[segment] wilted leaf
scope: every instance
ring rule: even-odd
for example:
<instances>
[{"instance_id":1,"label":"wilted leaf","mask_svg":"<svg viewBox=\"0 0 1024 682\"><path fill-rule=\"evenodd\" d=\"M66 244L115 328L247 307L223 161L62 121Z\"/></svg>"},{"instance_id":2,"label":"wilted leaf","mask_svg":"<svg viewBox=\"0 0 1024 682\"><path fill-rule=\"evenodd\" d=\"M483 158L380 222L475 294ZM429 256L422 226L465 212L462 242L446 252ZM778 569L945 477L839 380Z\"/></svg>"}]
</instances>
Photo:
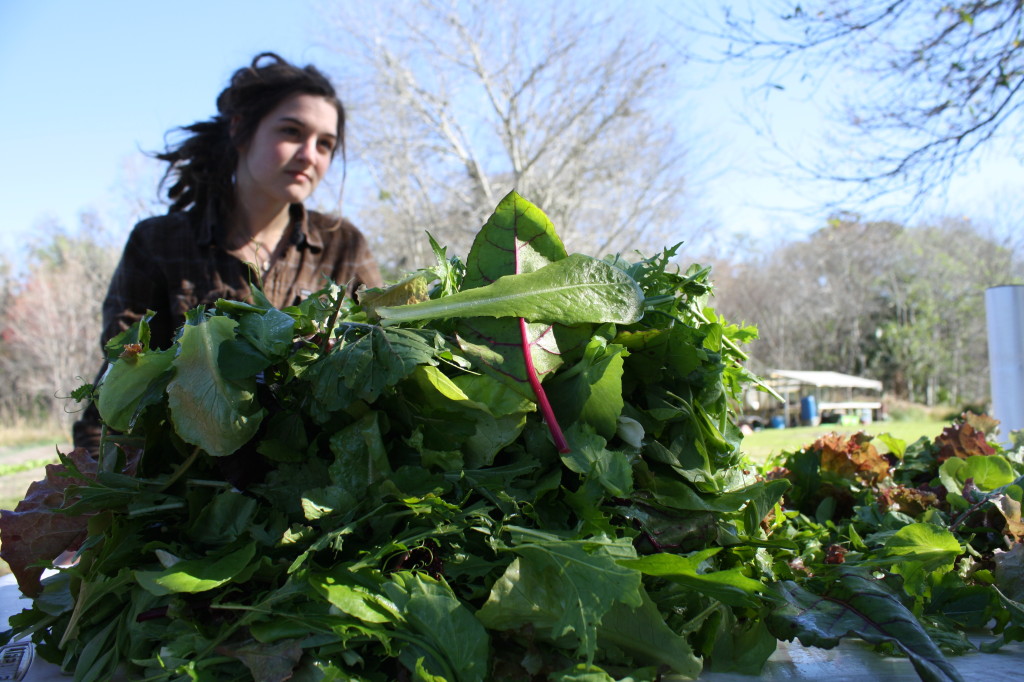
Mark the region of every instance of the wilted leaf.
<instances>
[{"instance_id":1,"label":"wilted leaf","mask_svg":"<svg viewBox=\"0 0 1024 682\"><path fill-rule=\"evenodd\" d=\"M1006 521L1006 525L1004 532L1012 537L1017 544L1014 546L1019 546L1021 541L1024 540L1024 521L1021 516L1021 503L1015 500L1008 495L1002 494L993 497L992 501L996 507L1002 514Z\"/></svg>"},{"instance_id":2,"label":"wilted leaf","mask_svg":"<svg viewBox=\"0 0 1024 682\"><path fill-rule=\"evenodd\" d=\"M359 298L360 305L372 319L378 319L377 308L409 305L423 302L429 299L428 282L427 277L422 273L417 272L409 275L400 281L383 289L377 288L367 290L362 293Z\"/></svg>"}]
</instances>

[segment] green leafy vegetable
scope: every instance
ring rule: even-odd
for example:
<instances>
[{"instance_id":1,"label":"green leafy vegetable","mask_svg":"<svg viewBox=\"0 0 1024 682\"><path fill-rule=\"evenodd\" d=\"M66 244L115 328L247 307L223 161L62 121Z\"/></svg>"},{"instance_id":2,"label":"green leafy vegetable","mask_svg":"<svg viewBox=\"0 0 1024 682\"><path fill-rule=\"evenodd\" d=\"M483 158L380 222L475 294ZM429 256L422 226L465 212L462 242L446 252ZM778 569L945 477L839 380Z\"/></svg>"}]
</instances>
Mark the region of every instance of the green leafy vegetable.
<instances>
[{"instance_id":1,"label":"green leafy vegetable","mask_svg":"<svg viewBox=\"0 0 1024 682\"><path fill-rule=\"evenodd\" d=\"M196 310L168 351L149 350L148 318L106 346L112 366L97 390L100 413L110 428L98 458L81 449L63 458L14 510L0 515L1 551L33 605L13 618L8 636L31 635L40 655L74 670L75 680L103 680L120 668L133 679L177 680L655 680L668 673L694 678L705 670L757 675L781 638L829 648L846 636L908 655L924 679L957 680L941 651L966 652L965 627L989 629L991 650L1024 637L1020 582L1024 456L984 442L990 419L967 415L934 440L907 445L887 438L890 455L878 453L870 436L826 436L759 469L744 457L733 411L746 385L756 383L740 348L757 330L728 323L709 306L708 267L677 268L678 245L646 259L568 254L543 212L513 192L502 200L463 262L430 239L437 262L352 302L332 283L296 306L277 311L255 287L250 302L218 301L214 310ZM41 579L43 565L71 547L78 563Z\"/></svg>"}]
</instances>

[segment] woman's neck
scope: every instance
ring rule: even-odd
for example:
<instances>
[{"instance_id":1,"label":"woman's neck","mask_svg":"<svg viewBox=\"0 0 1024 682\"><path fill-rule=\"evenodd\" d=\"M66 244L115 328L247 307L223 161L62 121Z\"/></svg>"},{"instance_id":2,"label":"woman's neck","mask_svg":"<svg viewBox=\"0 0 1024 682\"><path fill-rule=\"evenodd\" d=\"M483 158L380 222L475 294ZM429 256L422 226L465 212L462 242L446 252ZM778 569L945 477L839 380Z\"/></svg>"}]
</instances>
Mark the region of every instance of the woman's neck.
<instances>
[{"instance_id":1,"label":"woman's neck","mask_svg":"<svg viewBox=\"0 0 1024 682\"><path fill-rule=\"evenodd\" d=\"M258 243L271 252L275 251L278 244L288 228L290 221L289 205L262 206L252 202L247 202L239 197L231 218L229 228L231 235L230 241L237 245L249 243Z\"/></svg>"}]
</instances>

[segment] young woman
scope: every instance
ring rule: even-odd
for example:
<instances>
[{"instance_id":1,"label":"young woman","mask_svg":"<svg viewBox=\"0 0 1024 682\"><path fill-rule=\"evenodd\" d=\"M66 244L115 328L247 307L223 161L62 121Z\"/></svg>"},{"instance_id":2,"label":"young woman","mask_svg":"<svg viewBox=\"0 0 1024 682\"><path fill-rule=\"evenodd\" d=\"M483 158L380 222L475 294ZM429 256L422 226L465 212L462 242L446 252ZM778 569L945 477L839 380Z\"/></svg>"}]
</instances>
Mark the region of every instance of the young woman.
<instances>
[{"instance_id":1,"label":"young woman","mask_svg":"<svg viewBox=\"0 0 1024 682\"><path fill-rule=\"evenodd\" d=\"M165 180L170 179L168 214L141 221L132 231L103 303L103 343L151 311L157 313L150 322L152 346L168 348L189 310L201 304L212 305L218 298L248 300L251 282L259 283L265 296L277 307L290 306L325 285L325 277L347 287L350 296L360 285L381 286L381 274L362 234L349 221L308 210L302 205L323 178L339 150L344 160L345 110L329 80L313 66L298 67L271 53L264 53L233 74L229 86L217 97L217 116L183 128L186 138L157 157L169 164ZM74 429L75 446L97 445L100 432L95 407L90 407Z\"/></svg>"}]
</instances>

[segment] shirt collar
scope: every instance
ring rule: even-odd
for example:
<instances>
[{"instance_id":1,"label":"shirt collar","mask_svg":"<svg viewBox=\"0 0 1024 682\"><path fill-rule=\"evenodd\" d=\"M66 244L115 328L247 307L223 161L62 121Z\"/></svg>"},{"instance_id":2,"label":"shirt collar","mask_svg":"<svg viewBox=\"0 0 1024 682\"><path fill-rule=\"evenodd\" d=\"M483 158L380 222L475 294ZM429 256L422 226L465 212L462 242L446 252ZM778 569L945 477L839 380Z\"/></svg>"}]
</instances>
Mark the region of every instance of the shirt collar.
<instances>
[{"instance_id":1,"label":"shirt collar","mask_svg":"<svg viewBox=\"0 0 1024 682\"><path fill-rule=\"evenodd\" d=\"M323 241L318 231L309 229L309 215L304 205L300 203L291 203L289 207L290 228L289 232L292 245L299 247L307 246L317 252L321 251L323 247ZM202 217L197 224L197 245L206 246L216 243L223 247L222 238L222 230L218 229L218 222L216 212L212 205L208 205Z\"/></svg>"},{"instance_id":2,"label":"shirt collar","mask_svg":"<svg viewBox=\"0 0 1024 682\"><path fill-rule=\"evenodd\" d=\"M309 220L309 215L303 203L294 203L289 205L289 212L291 223L295 228L291 233L291 237L293 245L298 246L307 246L315 252L320 252L323 248L323 242L319 231L310 229Z\"/></svg>"}]
</instances>

